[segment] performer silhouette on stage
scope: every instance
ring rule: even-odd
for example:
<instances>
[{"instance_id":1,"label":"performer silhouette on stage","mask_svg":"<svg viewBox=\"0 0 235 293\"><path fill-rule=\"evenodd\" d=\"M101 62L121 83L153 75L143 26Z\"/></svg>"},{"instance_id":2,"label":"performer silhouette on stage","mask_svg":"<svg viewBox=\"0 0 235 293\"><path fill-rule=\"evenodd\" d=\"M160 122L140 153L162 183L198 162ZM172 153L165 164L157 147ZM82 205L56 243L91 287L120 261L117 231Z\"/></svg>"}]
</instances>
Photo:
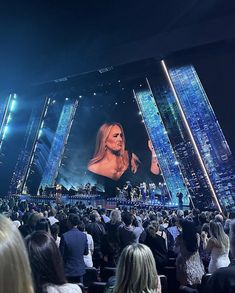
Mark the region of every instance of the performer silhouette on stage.
<instances>
[{"instance_id":1,"label":"performer silhouette on stage","mask_svg":"<svg viewBox=\"0 0 235 293\"><path fill-rule=\"evenodd\" d=\"M178 197L178 206L181 211L183 208L183 196L182 192L177 192L176 197Z\"/></svg>"}]
</instances>

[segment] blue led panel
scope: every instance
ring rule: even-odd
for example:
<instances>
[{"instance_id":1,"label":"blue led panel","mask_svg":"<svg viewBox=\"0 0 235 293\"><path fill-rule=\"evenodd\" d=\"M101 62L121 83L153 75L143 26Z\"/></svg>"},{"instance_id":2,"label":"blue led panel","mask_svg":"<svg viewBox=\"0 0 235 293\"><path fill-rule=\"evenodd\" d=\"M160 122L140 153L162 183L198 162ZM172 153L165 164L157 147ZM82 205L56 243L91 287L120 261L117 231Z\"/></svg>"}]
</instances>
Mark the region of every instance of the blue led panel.
<instances>
[{"instance_id":1,"label":"blue led panel","mask_svg":"<svg viewBox=\"0 0 235 293\"><path fill-rule=\"evenodd\" d=\"M63 153L64 153L64 147L67 141L70 130L72 123L76 110L78 103L77 101L73 102L69 101L66 101L63 107L60 117L55 135L53 140L48 159L46 167L43 174L40 186L44 187L46 186L52 186L55 184L55 180L57 176Z\"/></svg>"},{"instance_id":2,"label":"blue led panel","mask_svg":"<svg viewBox=\"0 0 235 293\"><path fill-rule=\"evenodd\" d=\"M205 208L210 208L212 203L210 190L206 179L201 168L188 134L183 122L174 96L167 80L162 76L158 76L150 78L151 88L156 99L156 103L169 138L176 158L178 162L191 198L195 207L202 209Z\"/></svg>"},{"instance_id":3,"label":"blue led panel","mask_svg":"<svg viewBox=\"0 0 235 293\"><path fill-rule=\"evenodd\" d=\"M234 161L231 152L212 108L196 72L193 66L187 65L188 66L177 67L168 69L171 80L175 89L192 134L212 184L216 195L221 205L226 209L235 209L234 205L235 201L235 186Z\"/></svg>"},{"instance_id":4,"label":"blue led panel","mask_svg":"<svg viewBox=\"0 0 235 293\"><path fill-rule=\"evenodd\" d=\"M182 192L183 196L183 204L188 206L189 202L188 195L188 191L184 183L184 181L178 162L175 157L167 132L163 123L157 106L154 98L150 90L143 90L135 92L136 99L138 103L144 122L158 159L162 174L164 178L169 193L172 200L173 205L178 205L178 199L176 196L177 192Z\"/></svg>"}]
</instances>

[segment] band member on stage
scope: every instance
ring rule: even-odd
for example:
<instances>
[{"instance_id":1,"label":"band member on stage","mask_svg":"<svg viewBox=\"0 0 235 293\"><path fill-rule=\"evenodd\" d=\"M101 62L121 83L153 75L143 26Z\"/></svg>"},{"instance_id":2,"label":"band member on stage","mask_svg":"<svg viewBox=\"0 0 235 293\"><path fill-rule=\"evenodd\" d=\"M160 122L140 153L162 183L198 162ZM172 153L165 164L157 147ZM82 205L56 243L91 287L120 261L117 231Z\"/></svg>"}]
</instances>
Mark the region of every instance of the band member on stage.
<instances>
[{"instance_id":1,"label":"band member on stage","mask_svg":"<svg viewBox=\"0 0 235 293\"><path fill-rule=\"evenodd\" d=\"M86 182L85 188L84 186L85 192L86 194L90 194L91 192L91 184L89 181L87 184Z\"/></svg>"},{"instance_id":2,"label":"band member on stage","mask_svg":"<svg viewBox=\"0 0 235 293\"><path fill-rule=\"evenodd\" d=\"M140 161L136 154L132 152L130 154L125 148L125 137L123 129L121 124L115 122L113 123L104 123L99 129L97 134L96 143L96 147L95 152L93 158L89 161L88 166L88 170L96 174L104 176L109 178L117 182L120 178L128 168L130 165L131 169L131 172L135 174L137 171L140 164ZM152 153L152 158L151 171L155 174L159 174L159 169L155 153L152 147L149 142L149 148Z\"/></svg>"},{"instance_id":3,"label":"band member on stage","mask_svg":"<svg viewBox=\"0 0 235 293\"><path fill-rule=\"evenodd\" d=\"M181 211L183 208L183 196L182 192L177 192L176 197L178 197L178 206Z\"/></svg>"},{"instance_id":4,"label":"band member on stage","mask_svg":"<svg viewBox=\"0 0 235 293\"><path fill-rule=\"evenodd\" d=\"M140 189L142 197L142 200L145 201L147 196L147 186L146 182L144 182L140 184Z\"/></svg>"},{"instance_id":5,"label":"band member on stage","mask_svg":"<svg viewBox=\"0 0 235 293\"><path fill-rule=\"evenodd\" d=\"M56 204L60 204L61 202L62 189L62 185L58 184L56 186Z\"/></svg>"},{"instance_id":6,"label":"band member on stage","mask_svg":"<svg viewBox=\"0 0 235 293\"><path fill-rule=\"evenodd\" d=\"M42 186L40 186L39 191L39 195L42 196L44 191Z\"/></svg>"},{"instance_id":7,"label":"band member on stage","mask_svg":"<svg viewBox=\"0 0 235 293\"><path fill-rule=\"evenodd\" d=\"M132 199L131 194L132 186L129 180L128 182L127 180L126 184L125 184L123 189L127 192L127 199L131 200Z\"/></svg>"}]
</instances>

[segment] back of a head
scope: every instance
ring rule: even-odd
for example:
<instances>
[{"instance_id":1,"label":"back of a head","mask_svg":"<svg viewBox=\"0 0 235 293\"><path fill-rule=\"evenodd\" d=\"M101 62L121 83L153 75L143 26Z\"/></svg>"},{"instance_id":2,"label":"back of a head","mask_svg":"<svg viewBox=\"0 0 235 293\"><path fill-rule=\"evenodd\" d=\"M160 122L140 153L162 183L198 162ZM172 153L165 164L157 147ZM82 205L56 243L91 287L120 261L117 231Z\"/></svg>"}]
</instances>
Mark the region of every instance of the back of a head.
<instances>
[{"instance_id":1,"label":"back of a head","mask_svg":"<svg viewBox=\"0 0 235 293\"><path fill-rule=\"evenodd\" d=\"M112 210L111 215L110 213L111 223L114 224L120 222L121 222L121 212L118 210Z\"/></svg>"},{"instance_id":2,"label":"back of a head","mask_svg":"<svg viewBox=\"0 0 235 293\"><path fill-rule=\"evenodd\" d=\"M145 245L141 244L133 244L126 247L121 254L118 264L117 269L116 278L116 282L115 287L113 293L130 293L151 292L155 292L158 286L158 277L154 258L150 248Z\"/></svg>"},{"instance_id":3,"label":"back of a head","mask_svg":"<svg viewBox=\"0 0 235 293\"><path fill-rule=\"evenodd\" d=\"M128 212L124 212L122 215L122 219L125 225L128 226L132 224L134 219L133 215L132 214Z\"/></svg>"},{"instance_id":4,"label":"back of a head","mask_svg":"<svg viewBox=\"0 0 235 293\"><path fill-rule=\"evenodd\" d=\"M66 283L65 279L62 259L58 248L53 237L44 231L36 231L26 238L26 244L28 251L31 266L34 279L35 286L36 292L44 292L42 289L44 285L49 283L59 285Z\"/></svg>"},{"instance_id":5,"label":"back of a head","mask_svg":"<svg viewBox=\"0 0 235 293\"><path fill-rule=\"evenodd\" d=\"M50 222L47 220L49 219L43 218L39 220L38 220L36 224L35 229L37 231L44 231L49 232L50 230Z\"/></svg>"},{"instance_id":6,"label":"back of a head","mask_svg":"<svg viewBox=\"0 0 235 293\"><path fill-rule=\"evenodd\" d=\"M0 258L1 262L0 269L0 292L23 293L30 293L34 292L32 283L30 266L26 249L22 238L18 230L12 222L8 219L1 215L0 216Z\"/></svg>"},{"instance_id":7,"label":"back of a head","mask_svg":"<svg viewBox=\"0 0 235 293\"><path fill-rule=\"evenodd\" d=\"M153 237L156 237L156 233L158 232L159 228L159 222L157 221L151 221L147 228L147 232Z\"/></svg>"},{"instance_id":8,"label":"back of a head","mask_svg":"<svg viewBox=\"0 0 235 293\"><path fill-rule=\"evenodd\" d=\"M182 221L182 237L185 245L188 251L192 253L196 252L198 248L198 242L196 229L195 224L192 220L186 219Z\"/></svg>"},{"instance_id":9,"label":"back of a head","mask_svg":"<svg viewBox=\"0 0 235 293\"><path fill-rule=\"evenodd\" d=\"M79 221L79 216L78 215L74 213L70 213L68 217L68 221L71 225L72 226L74 227L78 225Z\"/></svg>"}]
</instances>

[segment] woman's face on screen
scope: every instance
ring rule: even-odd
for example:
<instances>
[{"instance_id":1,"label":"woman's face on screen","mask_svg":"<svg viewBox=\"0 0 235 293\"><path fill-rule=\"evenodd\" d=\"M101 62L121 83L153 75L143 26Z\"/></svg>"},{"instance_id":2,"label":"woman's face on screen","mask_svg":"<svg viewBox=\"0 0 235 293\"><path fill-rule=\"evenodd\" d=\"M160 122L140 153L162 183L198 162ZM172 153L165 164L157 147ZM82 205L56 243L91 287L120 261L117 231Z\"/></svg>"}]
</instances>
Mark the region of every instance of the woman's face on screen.
<instances>
[{"instance_id":1,"label":"woman's face on screen","mask_svg":"<svg viewBox=\"0 0 235 293\"><path fill-rule=\"evenodd\" d=\"M111 151L117 152L122 150L123 144L123 135L122 131L119 126L116 125L112 126L112 127L108 137L106 141L106 147Z\"/></svg>"}]
</instances>

